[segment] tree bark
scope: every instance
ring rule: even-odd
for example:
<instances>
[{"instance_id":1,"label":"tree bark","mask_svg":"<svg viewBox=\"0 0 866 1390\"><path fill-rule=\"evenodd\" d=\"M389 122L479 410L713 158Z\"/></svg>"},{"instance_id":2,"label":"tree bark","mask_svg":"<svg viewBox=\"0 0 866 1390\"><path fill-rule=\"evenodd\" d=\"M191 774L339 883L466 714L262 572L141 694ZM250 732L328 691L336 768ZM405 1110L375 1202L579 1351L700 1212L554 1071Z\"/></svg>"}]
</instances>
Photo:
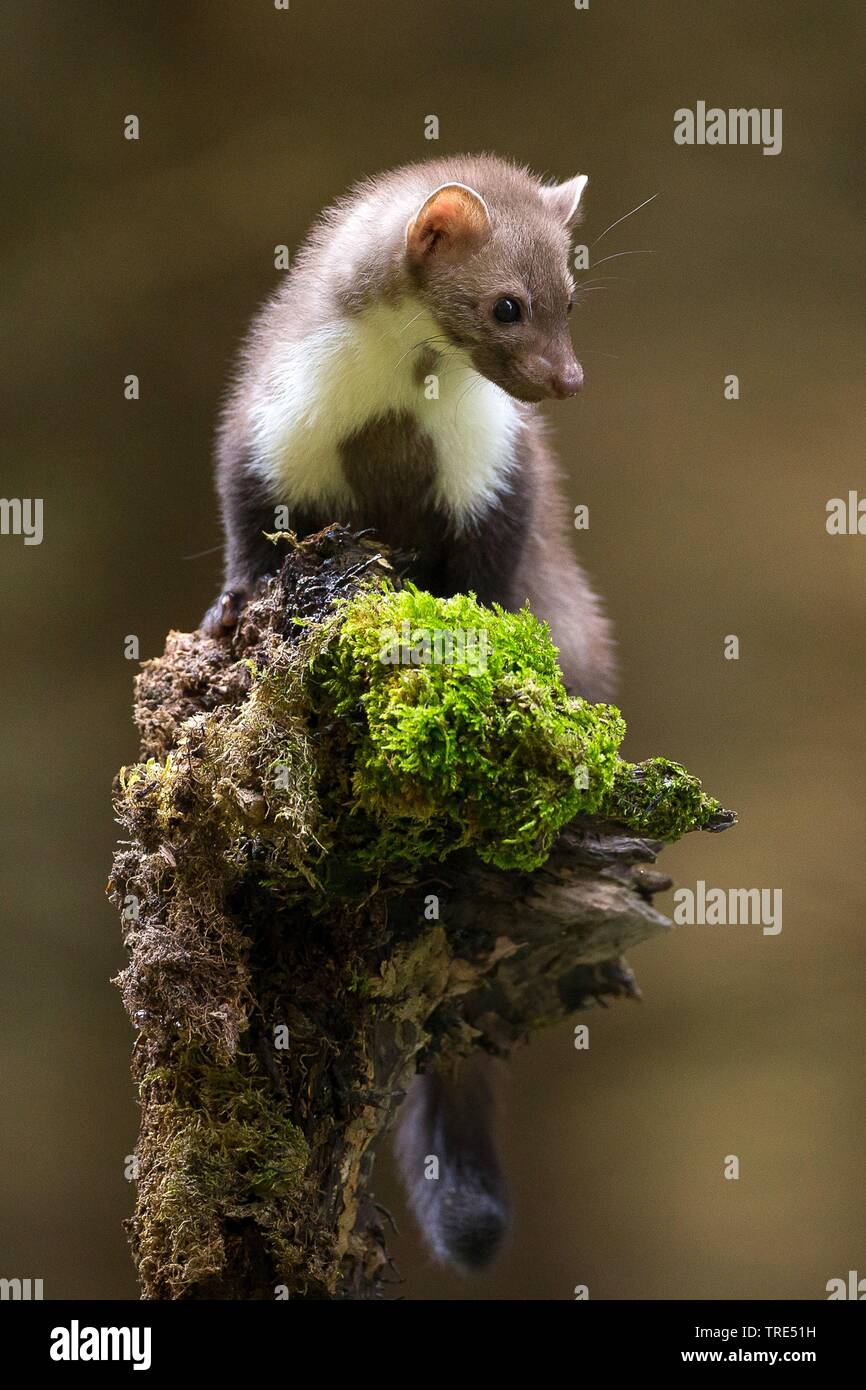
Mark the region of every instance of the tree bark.
<instances>
[{"instance_id":1,"label":"tree bark","mask_svg":"<svg viewBox=\"0 0 866 1390\"><path fill-rule=\"evenodd\" d=\"M276 831L264 784L234 782L225 774L225 750L249 734L252 684L285 649L305 636L291 615L317 622L360 586L393 574L390 558L370 542L335 527L289 550L281 572L251 603L232 641L216 642L200 634L170 633L164 656L145 665L136 686L136 718L142 737L140 765L117 782L117 812L130 837L118 847L110 887L123 918L130 962L118 980L137 1035L132 1060L142 1108L136 1209L129 1232L145 1298L236 1299L371 1297L392 1280L383 1219L370 1187L375 1154L418 1065L482 1049L503 1057L531 1033L596 1003L639 994L622 952L671 926L651 901L671 880L651 867L661 844L618 825L582 816L563 829L545 863L531 872L493 868L468 848L409 872L390 871L374 883L328 877L315 893L285 891L262 865ZM333 736L328 727L310 732L308 752ZM703 828L724 829L734 816L720 811ZM224 739L216 772L213 754L215 731Z\"/></svg>"}]
</instances>

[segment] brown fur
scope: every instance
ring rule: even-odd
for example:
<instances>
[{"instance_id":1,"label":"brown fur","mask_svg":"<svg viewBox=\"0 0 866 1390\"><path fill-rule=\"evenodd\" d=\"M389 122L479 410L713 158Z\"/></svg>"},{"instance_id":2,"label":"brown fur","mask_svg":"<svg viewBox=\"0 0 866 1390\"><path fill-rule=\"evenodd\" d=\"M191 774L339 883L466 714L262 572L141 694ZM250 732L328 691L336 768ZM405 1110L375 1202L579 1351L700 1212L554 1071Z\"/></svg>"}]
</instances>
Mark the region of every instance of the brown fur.
<instances>
[{"instance_id":1,"label":"brown fur","mask_svg":"<svg viewBox=\"0 0 866 1390\"><path fill-rule=\"evenodd\" d=\"M224 416L218 447L218 476L227 536L225 587L238 597L227 609L218 600L204 621L214 634L224 631L258 578L274 566L276 553L261 531L274 529L273 508L280 500L252 467L251 403L268 371L268 352L275 341L299 342L323 324L361 312L378 300L395 301L413 293L435 317L445 341L466 351L478 371L520 401L532 403L546 395L571 393L580 379L566 323L573 285L569 264L570 231L575 221L571 186L546 187L529 171L487 155L446 158L406 167L363 182L319 218L281 288L254 324ZM481 601L516 608L526 601L550 625L569 687L594 699L610 695L613 684L612 641L600 604L566 542L567 522L543 425L528 403L507 490L472 524L458 525L434 502L435 452L407 412L395 412L360 422L338 450L353 499L340 516L328 498L291 516L292 528L304 533L337 520L375 530L382 540L413 556L406 573L418 583L441 595L472 589ZM503 295L518 296L528 309L518 324L497 323L490 308ZM437 345L421 344L412 365L419 386L436 364ZM431 200L432 191L456 183L473 192L450 191Z\"/></svg>"}]
</instances>

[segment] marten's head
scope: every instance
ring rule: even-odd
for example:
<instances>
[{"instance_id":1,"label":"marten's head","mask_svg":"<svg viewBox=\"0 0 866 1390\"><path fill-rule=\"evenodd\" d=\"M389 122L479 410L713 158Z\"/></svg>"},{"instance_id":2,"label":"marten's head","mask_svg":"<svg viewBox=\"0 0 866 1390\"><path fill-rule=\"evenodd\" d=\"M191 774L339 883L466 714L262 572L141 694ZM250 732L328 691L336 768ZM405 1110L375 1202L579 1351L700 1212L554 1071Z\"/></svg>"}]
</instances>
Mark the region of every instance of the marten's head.
<instances>
[{"instance_id":1,"label":"marten's head","mask_svg":"<svg viewBox=\"0 0 866 1390\"><path fill-rule=\"evenodd\" d=\"M572 346L568 323L575 290L569 262L570 232L577 223L579 205L587 179L582 175L550 188L512 171L507 189L485 191L485 196L464 183L447 183L433 190L407 224L405 257L414 286L448 339L468 354L477 371L517 399L530 402L576 394L584 377Z\"/></svg>"}]
</instances>

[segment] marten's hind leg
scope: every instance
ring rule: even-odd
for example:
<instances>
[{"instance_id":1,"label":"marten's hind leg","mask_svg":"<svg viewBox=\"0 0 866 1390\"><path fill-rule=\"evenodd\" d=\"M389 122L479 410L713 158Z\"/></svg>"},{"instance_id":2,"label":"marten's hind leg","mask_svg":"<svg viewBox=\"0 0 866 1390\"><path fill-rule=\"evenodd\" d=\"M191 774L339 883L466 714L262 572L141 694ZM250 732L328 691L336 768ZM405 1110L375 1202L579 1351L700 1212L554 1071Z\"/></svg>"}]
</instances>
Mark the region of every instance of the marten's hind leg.
<instances>
[{"instance_id":1,"label":"marten's hind leg","mask_svg":"<svg viewBox=\"0 0 866 1390\"><path fill-rule=\"evenodd\" d=\"M268 537L278 529L276 508L278 504L270 494L265 484L244 459L224 450L218 467L219 487L226 538L224 581L221 592L202 618L201 629L210 636L218 638L232 633L259 579L278 570L281 558L280 551ZM303 535L307 518L292 518L291 529Z\"/></svg>"}]
</instances>

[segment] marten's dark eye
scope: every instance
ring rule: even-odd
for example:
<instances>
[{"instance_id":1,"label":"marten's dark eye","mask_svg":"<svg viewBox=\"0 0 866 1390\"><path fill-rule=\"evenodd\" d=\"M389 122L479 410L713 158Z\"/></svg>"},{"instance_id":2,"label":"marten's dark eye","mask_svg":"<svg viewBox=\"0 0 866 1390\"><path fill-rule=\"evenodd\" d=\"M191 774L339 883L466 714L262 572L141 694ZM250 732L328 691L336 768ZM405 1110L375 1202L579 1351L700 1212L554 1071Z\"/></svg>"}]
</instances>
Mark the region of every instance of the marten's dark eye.
<instances>
[{"instance_id":1,"label":"marten's dark eye","mask_svg":"<svg viewBox=\"0 0 866 1390\"><path fill-rule=\"evenodd\" d=\"M494 304L493 315L497 321L508 324L518 322L521 317L521 308L519 300L509 297L503 297Z\"/></svg>"},{"instance_id":2,"label":"marten's dark eye","mask_svg":"<svg viewBox=\"0 0 866 1390\"><path fill-rule=\"evenodd\" d=\"M574 299L570 299L567 305L567 314L571 314L574 307Z\"/></svg>"}]
</instances>

